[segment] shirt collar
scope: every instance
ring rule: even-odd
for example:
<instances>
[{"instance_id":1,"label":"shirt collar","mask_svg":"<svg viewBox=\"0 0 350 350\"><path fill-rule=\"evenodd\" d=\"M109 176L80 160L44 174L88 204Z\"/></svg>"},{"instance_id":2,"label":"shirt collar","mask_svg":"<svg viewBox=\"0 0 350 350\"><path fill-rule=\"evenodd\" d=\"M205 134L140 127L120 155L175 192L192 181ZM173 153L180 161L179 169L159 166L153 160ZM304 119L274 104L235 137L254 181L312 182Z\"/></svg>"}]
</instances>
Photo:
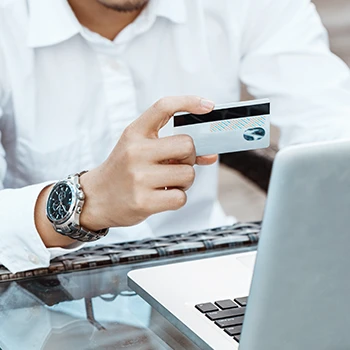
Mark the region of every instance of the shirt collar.
<instances>
[{"instance_id":1,"label":"shirt collar","mask_svg":"<svg viewBox=\"0 0 350 350\"><path fill-rule=\"evenodd\" d=\"M80 32L81 26L70 7L67 0L51 0L47 1L33 0L28 0L29 6L29 28L27 42L28 46L33 47L40 47L53 45L68 39Z\"/></svg>"},{"instance_id":2,"label":"shirt collar","mask_svg":"<svg viewBox=\"0 0 350 350\"><path fill-rule=\"evenodd\" d=\"M57 44L68 39L81 32L82 27L70 7L67 0L47 0L43 1L37 0L28 0L29 6L29 28L27 41L28 47L43 47ZM146 15L148 17L163 17L168 19L173 22L178 24L185 23L187 16L186 11L185 0L150 0L150 2L140 16Z\"/></svg>"},{"instance_id":3,"label":"shirt collar","mask_svg":"<svg viewBox=\"0 0 350 350\"><path fill-rule=\"evenodd\" d=\"M155 3L154 9L156 16L164 17L178 24L185 23L187 18L185 0L150 0L150 1Z\"/></svg>"}]
</instances>

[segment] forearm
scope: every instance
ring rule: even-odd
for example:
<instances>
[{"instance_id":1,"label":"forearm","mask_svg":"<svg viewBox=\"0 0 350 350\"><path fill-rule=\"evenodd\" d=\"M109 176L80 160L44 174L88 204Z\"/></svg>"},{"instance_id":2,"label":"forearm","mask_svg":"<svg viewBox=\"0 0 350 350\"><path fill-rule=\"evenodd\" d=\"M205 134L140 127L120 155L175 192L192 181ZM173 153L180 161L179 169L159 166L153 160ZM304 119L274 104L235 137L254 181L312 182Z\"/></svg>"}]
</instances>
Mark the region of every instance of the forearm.
<instances>
[{"instance_id":1,"label":"forearm","mask_svg":"<svg viewBox=\"0 0 350 350\"><path fill-rule=\"evenodd\" d=\"M35 220L36 212L35 208L42 208L39 212L45 216L45 205L37 206L39 194L44 191L42 190L52 185L52 181L14 189L5 189L0 191L0 263L10 270L13 273L49 266L50 260L56 257L76 250L81 246L78 242L70 247L63 248L59 246L53 248L45 246L36 226ZM40 219L40 223L45 222ZM68 246L67 241L64 246ZM39 199L44 202L43 198Z\"/></svg>"}]
</instances>

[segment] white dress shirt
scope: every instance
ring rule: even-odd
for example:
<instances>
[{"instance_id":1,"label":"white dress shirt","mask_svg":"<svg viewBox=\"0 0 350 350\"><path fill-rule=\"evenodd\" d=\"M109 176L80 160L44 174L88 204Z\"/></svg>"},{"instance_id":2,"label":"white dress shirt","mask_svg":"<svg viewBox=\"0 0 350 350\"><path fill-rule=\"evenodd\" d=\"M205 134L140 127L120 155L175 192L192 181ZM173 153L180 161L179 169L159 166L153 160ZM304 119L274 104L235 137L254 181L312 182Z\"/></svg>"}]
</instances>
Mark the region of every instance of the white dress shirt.
<instances>
[{"instance_id":1,"label":"white dress shirt","mask_svg":"<svg viewBox=\"0 0 350 350\"><path fill-rule=\"evenodd\" d=\"M13 272L47 266L51 258L69 252L71 249L45 248L34 225L34 206L38 195L45 186L72 173L96 167L108 156L126 126L158 99L168 95L199 95L220 103L240 100L240 79L247 85L251 94L259 98L269 97L272 104L272 121L282 130L281 147L294 143L347 137L350 121L350 79L348 67L328 50L327 34L313 6L308 0L152 0L136 20L122 31L112 42L80 25L66 0L1 0L0 7L0 262ZM227 224L228 220L217 201L217 164L207 167L196 167L196 181L188 193L188 203L181 210L154 215L141 224L133 227L112 229L107 237L97 243L104 243L137 239ZM170 122L161 132L161 136L171 134Z\"/></svg>"}]
</instances>

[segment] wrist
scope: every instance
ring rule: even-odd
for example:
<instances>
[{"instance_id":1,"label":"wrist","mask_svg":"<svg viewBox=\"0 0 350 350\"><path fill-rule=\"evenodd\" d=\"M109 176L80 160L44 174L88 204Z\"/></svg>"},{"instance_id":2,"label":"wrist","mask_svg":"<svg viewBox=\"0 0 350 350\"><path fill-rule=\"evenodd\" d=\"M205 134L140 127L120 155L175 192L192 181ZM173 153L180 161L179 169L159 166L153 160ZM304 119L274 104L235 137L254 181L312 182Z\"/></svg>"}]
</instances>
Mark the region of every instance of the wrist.
<instances>
[{"instance_id":1,"label":"wrist","mask_svg":"<svg viewBox=\"0 0 350 350\"><path fill-rule=\"evenodd\" d=\"M89 230L94 231L98 231L109 227L107 220L104 219L104 210L103 212L104 202L100 193L101 187L98 183L98 169L95 169L84 174L80 178L80 184L85 195L84 203L80 217L80 225Z\"/></svg>"}]
</instances>

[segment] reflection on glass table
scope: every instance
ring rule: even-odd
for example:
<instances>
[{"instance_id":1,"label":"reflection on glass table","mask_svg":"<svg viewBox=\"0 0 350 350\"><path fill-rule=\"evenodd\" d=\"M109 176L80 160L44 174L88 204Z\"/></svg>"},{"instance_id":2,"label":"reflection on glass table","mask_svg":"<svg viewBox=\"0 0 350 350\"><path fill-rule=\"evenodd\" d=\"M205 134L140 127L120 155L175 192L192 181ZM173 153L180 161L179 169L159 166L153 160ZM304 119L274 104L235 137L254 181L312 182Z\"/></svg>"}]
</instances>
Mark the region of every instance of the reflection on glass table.
<instances>
[{"instance_id":1,"label":"reflection on glass table","mask_svg":"<svg viewBox=\"0 0 350 350\"><path fill-rule=\"evenodd\" d=\"M127 286L126 274L132 269L160 264L208 257L255 249L259 225L251 224L243 227L238 225L231 227L200 235L192 233L191 242L196 236L196 247L199 241L209 249L195 251L187 248L191 246L187 235L181 240L176 238L170 245L168 238L166 248L170 256L156 259L152 258L141 262L130 259L129 263L111 265L106 267L73 271L69 270L33 277L6 274L2 269L0 276L0 350L43 349L47 350L92 349L198 349L194 344L132 291ZM161 253L165 255L165 245L163 237ZM140 251L135 250L135 254L140 260ZM171 255L176 251L181 250L183 254ZM251 240L256 242L253 244L247 244ZM155 242L146 242L154 246ZM183 240L188 241L184 246Z\"/></svg>"},{"instance_id":2,"label":"reflection on glass table","mask_svg":"<svg viewBox=\"0 0 350 350\"><path fill-rule=\"evenodd\" d=\"M172 349L152 331L151 323L154 317L154 326L157 330L157 324L164 321L157 314L153 317L151 309L142 299L126 288L123 281L127 271L119 268L105 268L94 271L88 271L41 278L34 280L1 284L0 307L0 348L4 350L37 349L142 349Z\"/></svg>"}]
</instances>

